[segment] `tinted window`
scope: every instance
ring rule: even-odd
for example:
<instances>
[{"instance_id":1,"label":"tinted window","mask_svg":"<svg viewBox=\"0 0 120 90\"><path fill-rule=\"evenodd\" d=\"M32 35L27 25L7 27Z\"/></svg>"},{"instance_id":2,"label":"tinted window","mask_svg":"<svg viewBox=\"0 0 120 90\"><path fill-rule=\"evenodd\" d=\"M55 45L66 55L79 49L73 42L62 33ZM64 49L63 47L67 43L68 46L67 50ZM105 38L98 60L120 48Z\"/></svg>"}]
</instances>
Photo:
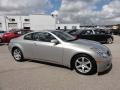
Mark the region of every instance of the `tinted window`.
<instances>
[{"instance_id":1,"label":"tinted window","mask_svg":"<svg viewBox=\"0 0 120 90\"><path fill-rule=\"evenodd\" d=\"M5 33L5 31L0 31L0 33Z\"/></svg>"},{"instance_id":2,"label":"tinted window","mask_svg":"<svg viewBox=\"0 0 120 90\"><path fill-rule=\"evenodd\" d=\"M29 34L28 34L24 36L24 39L27 40L33 40L32 35L33 37L33 33Z\"/></svg>"},{"instance_id":3,"label":"tinted window","mask_svg":"<svg viewBox=\"0 0 120 90\"><path fill-rule=\"evenodd\" d=\"M21 34L23 35L28 33L32 31L30 30L21 30Z\"/></svg>"},{"instance_id":4,"label":"tinted window","mask_svg":"<svg viewBox=\"0 0 120 90\"><path fill-rule=\"evenodd\" d=\"M92 30L85 30L80 33L83 35L92 35L93 34Z\"/></svg>"},{"instance_id":5,"label":"tinted window","mask_svg":"<svg viewBox=\"0 0 120 90\"><path fill-rule=\"evenodd\" d=\"M72 41L76 39L72 36L66 33L59 31L53 31L52 33L54 34L62 40L65 41Z\"/></svg>"},{"instance_id":6,"label":"tinted window","mask_svg":"<svg viewBox=\"0 0 120 90\"><path fill-rule=\"evenodd\" d=\"M44 32L36 32L38 33L34 33L33 38L35 41L42 41L47 42L51 42L51 40L55 39L50 33Z\"/></svg>"},{"instance_id":7,"label":"tinted window","mask_svg":"<svg viewBox=\"0 0 120 90\"><path fill-rule=\"evenodd\" d=\"M94 30L95 32L95 34L105 34L107 33L103 30Z\"/></svg>"},{"instance_id":8,"label":"tinted window","mask_svg":"<svg viewBox=\"0 0 120 90\"><path fill-rule=\"evenodd\" d=\"M74 30L67 32L72 35L77 35L82 31L77 30Z\"/></svg>"}]
</instances>

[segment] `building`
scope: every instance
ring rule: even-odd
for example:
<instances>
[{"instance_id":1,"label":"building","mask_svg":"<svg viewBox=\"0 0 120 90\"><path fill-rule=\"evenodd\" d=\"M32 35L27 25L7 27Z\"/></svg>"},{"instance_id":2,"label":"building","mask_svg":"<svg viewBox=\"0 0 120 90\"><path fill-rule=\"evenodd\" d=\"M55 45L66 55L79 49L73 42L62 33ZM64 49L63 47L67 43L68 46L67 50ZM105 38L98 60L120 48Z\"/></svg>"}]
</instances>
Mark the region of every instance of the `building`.
<instances>
[{"instance_id":1,"label":"building","mask_svg":"<svg viewBox=\"0 0 120 90\"><path fill-rule=\"evenodd\" d=\"M38 14L34 14L36 15L30 15L30 19L31 29L34 30L38 30L36 31L40 30L44 30L48 29L51 30L55 30L56 28L55 29L56 25L56 18L54 16L50 15Z\"/></svg>"},{"instance_id":2,"label":"building","mask_svg":"<svg viewBox=\"0 0 120 90\"><path fill-rule=\"evenodd\" d=\"M56 24L56 29L59 30L67 30L76 29L80 29L80 24Z\"/></svg>"},{"instance_id":3,"label":"building","mask_svg":"<svg viewBox=\"0 0 120 90\"><path fill-rule=\"evenodd\" d=\"M7 30L16 29L30 29L30 21L29 16L12 16L8 15L10 16L0 16L0 30L9 31Z\"/></svg>"},{"instance_id":4,"label":"building","mask_svg":"<svg viewBox=\"0 0 120 90\"><path fill-rule=\"evenodd\" d=\"M38 30L49 29L53 30L52 29L54 30L56 27L56 18L53 17L55 16L50 15L36 14L35 15L23 16L17 16L15 15L11 16L13 15L4 16L0 16L0 30L8 31L12 29L25 29Z\"/></svg>"},{"instance_id":5,"label":"building","mask_svg":"<svg viewBox=\"0 0 120 90\"><path fill-rule=\"evenodd\" d=\"M62 30L76 29L80 29L80 24L59 24L57 20L57 15L55 14L50 15L40 14L32 14L34 15L25 16L9 15L4 16L0 16L0 30L8 31L12 29L28 29L35 30L39 31L37 30L42 30L46 29L53 30L57 29Z\"/></svg>"}]
</instances>

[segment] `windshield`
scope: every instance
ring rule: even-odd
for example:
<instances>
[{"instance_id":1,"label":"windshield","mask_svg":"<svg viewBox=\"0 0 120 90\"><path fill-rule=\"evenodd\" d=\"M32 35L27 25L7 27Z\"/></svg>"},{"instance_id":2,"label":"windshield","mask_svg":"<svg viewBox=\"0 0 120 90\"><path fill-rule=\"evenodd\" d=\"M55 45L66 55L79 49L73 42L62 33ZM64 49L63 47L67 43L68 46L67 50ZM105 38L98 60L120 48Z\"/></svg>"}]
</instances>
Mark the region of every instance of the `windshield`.
<instances>
[{"instance_id":1,"label":"windshield","mask_svg":"<svg viewBox=\"0 0 120 90\"><path fill-rule=\"evenodd\" d=\"M59 31L53 31L52 33L54 34L62 40L67 42L77 40L75 38L67 33Z\"/></svg>"},{"instance_id":2,"label":"windshield","mask_svg":"<svg viewBox=\"0 0 120 90\"><path fill-rule=\"evenodd\" d=\"M6 31L0 31L0 34L4 33Z\"/></svg>"}]
</instances>

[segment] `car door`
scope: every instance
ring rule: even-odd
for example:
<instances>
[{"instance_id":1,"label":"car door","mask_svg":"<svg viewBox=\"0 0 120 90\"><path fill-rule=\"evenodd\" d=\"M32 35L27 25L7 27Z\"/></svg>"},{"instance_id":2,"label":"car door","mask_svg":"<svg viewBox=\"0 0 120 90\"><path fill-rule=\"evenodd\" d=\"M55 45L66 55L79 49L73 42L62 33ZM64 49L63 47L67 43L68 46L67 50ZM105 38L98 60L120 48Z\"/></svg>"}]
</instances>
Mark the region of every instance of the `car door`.
<instances>
[{"instance_id":1,"label":"car door","mask_svg":"<svg viewBox=\"0 0 120 90\"><path fill-rule=\"evenodd\" d=\"M31 59L35 59L35 55L34 52L35 54L35 49L33 37L34 33L29 33L31 34L28 34L24 36L22 42L21 40L22 44L21 42L22 45L21 45L23 49L23 54L25 58Z\"/></svg>"},{"instance_id":2,"label":"car door","mask_svg":"<svg viewBox=\"0 0 120 90\"><path fill-rule=\"evenodd\" d=\"M101 42L102 42L106 41L107 35L106 36L105 32L96 30L94 30L95 34L95 40Z\"/></svg>"},{"instance_id":3,"label":"car door","mask_svg":"<svg viewBox=\"0 0 120 90\"><path fill-rule=\"evenodd\" d=\"M92 30L85 30L81 32L79 37L83 39L94 40L94 38L95 38Z\"/></svg>"},{"instance_id":4,"label":"car door","mask_svg":"<svg viewBox=\"0 0 120 90\"><path fill-rule=\"evenodd\" d=\"M34 34L34 38L35 42L34 41L35 49L35 55L36 59L40 59L41 60L53 62L58 63L62 63L63 49L62 44L58 44L56 45L53 43L51 43L51 40L57 39L53 36L51 36L53 35L47 32L36 32L38 33Z\"/></svg>"}]
</instances>

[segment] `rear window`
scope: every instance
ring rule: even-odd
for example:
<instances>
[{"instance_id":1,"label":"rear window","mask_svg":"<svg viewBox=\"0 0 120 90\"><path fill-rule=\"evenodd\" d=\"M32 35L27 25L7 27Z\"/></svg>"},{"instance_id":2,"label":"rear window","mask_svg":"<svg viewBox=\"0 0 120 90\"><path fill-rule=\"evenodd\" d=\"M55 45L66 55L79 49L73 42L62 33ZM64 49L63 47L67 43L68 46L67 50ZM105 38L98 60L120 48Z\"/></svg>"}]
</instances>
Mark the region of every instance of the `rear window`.
<instances>
[{"instance_id":1,"label":"rear window","mask_svg":"<svg viewBox=\"0 0 120 90\"><path fill-rule=\"evenodd\" d=\"M5 33L5 31L0 31L0 33Z\"/></svg>"}]
</instances>

